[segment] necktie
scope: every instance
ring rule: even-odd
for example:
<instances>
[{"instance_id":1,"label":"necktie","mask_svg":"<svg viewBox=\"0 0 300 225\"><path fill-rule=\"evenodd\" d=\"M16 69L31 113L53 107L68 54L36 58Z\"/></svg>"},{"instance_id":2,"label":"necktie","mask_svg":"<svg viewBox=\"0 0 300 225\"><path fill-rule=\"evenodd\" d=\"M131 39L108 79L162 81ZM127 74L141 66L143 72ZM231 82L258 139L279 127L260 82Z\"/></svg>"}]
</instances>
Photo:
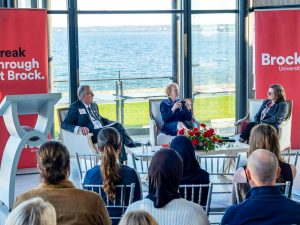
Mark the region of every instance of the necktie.
<instances>
[{"instance_id":1,"label":"necktie","mask_svg":"<svg viewBox=\"0 0 300 225\"><path fill-rule=\"evenodd\" d=\"M87 108L91 116L92 117L96 120L100 122L102 125L102 120L101 122L100 118L97 117L91 108L92 107L89 107Z\"/></svg>"}]
</instances>

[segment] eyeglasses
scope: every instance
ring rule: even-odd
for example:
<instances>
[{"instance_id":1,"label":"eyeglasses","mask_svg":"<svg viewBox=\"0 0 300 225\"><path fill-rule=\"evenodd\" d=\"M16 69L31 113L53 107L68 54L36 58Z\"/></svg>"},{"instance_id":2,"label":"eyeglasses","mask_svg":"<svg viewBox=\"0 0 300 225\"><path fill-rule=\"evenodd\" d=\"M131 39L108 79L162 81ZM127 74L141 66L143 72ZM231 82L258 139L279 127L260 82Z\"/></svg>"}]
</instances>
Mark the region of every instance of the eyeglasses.
<instances>
[{"instance_id":1,"label":"eyeglasses","mask_svg":"<svg viewBox=\"0 0 300 225\"><path fill-rule=\"evenodd\" d=\"M87 92L89 93L85 93L85 95L89 95L94 96L93 92Z\"/></svg>"},{"instance_id":2,"label":"eyeglasses","mask_svg":"<svg viewBox=\"0 0 300 225\"><path fill-rule=\"evenodd\" d=\"M274 92L267 92L268 95L276 94Z\"/></svg>"}]
</instances>

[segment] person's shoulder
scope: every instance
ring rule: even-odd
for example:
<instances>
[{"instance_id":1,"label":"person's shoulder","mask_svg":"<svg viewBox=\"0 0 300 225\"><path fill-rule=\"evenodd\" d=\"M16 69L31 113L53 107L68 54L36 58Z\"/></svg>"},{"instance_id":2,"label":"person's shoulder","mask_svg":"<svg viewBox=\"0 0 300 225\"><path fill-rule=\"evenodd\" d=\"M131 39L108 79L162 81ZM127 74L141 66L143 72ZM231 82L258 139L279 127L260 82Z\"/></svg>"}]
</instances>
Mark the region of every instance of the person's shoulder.
<instances>
[{"instance_id":1,"label":"person's shoulder","mask_svg":"<svg viewBox=\"0 0 300 225\"><path fill-rule=\"evenodd\" d=\"M16 199L14 207L20 203L26 200L30 199L34 197L38 194L40 189L38 188L34 188L29 191L23 193L16 197Z\"/></svg>"},{"instance_id":2,"label":"person's shoulder","mask_svg":"<svg viewBox=\"0 0 300 225\"><path fill-rule=\"evenodd\" d=\"M129 205L126 211L126 212L133 211L140 209L146 209L150 207L150 208L155 206L153 206L153 202L150 199L146 198L143 199L138 201L137 201Z\"/></svg>"},{"instance_id":3,"label":"person's shoulder","mask_svg":"<svg viewBox=\"0 0 300 225\"><path fill-rule=\"evenodd\" d=\"M97 108L98 107L97 103L93 102L91 104L92 107L96 107Z\"/></svg>"},{"instance_id":4,"label":"person's shoulder","mask_svg":"<svg viewBox=\"0 0 300 225\"><path fill-rule=\"evenodd\" d=\"M193 212L193 210L200 211L198 210L203 210L203 209L200 205L193 202L187 200L183 198L180 198L172 200L169 204L174 206L174 205L179 208L192 210Z\"/></svg>"},{"instance_id":5,"label":"person's shoulder","mask_svg":"<svg viewBox=\"0 0 300 225\"><path fill-rule=\"evenodd\" d=\"M120 169L121 175L124 176L134 179L138 178L137 177L137 173L136 170L126 165L122 165L121 163Z\"/></svg>"},{"instance_id":6,"label":"person's shoulder","mask_svg":"<svg viewBox=\"0 0 300 225\"><path fill-rule=\"evenodd\" d=\"M100 184L101 182L100 178L101 178L100 168L98 164L97 166L96 166L92 168L87 171L84 178L84 182L82 183L87 184Z\"/></svg>"},{"instance_id":7,"label":"person's shoulder","mask_svg":"<svg viewBox=\"0 0 300 225\"><path fill-rule=\"evenodd\" d=\"M243 201L242 203L238 204L232 205L227 209L224 215L225 216L229 217L237 215L238 211L242 208L245 208L244 204L245 205Z\"/></svg>"},{"instance_id":8,"label":"person's shoulder","mask_svg":"<svg viewBox=\"0 0 300 225\"><path fill-rule=\"evenodd\" d=\"M287 107L288 105L286 101L282 101L278 103L277 102L278 106Z\"/></svg>"},{"instance_id":9,"label":"person's shoulder","mask_svg":"<svg viewBox=\"0 0 300 225\"><path fill-rule=\"evenodd\" d=\"M68 107L71 108L76 108L76 109L80 107L82 107L83 104L82 103L80 100L78 100L74 102Z\"/></svg>"},{"instance_id":10,"label":"person's shoulder","mask_svg":"<svg viewBox=\"0 0 300 225\"><path fill-rule=\"evenodd\" d=\"M126 165L120 164L120 170L125 172L132 173L136 173L135 169L132 168Z\"/></svg>"},{"instance_id":11,"label":"person's shoulder","mask_svg":"<svg viewBox=\"0 0 300 225\"><path fill-rule=\"evenodd\" d=\"M167 98L168 99L163 99L160 104L163 105L169 105L169 99Z\"/></svg>"},{"instance_id":12,"label":"person's shoulder","mask_svg":"<svg viewBox=\"0 0 300 225\"><path fill-rule=\"evenodd\" d=\"M88 170L87 169L86 175L100 175L100 167L101 166L97 165L92 168Z\"/></svg>"}]
</instances>

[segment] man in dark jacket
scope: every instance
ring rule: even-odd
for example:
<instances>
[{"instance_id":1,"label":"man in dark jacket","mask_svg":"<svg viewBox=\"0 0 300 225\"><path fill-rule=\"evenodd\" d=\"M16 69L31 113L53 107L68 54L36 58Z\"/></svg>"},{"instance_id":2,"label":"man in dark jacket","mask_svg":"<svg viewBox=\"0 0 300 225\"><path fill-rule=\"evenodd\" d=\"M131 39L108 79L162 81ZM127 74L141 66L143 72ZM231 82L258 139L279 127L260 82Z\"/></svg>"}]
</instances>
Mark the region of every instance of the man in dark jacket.
<instances>
[{"instance_id":1,"label":"man in dark jacket","mask_svg":"<svg viewBox=\"0 0 300 225\"><path fill-rule=\"evenodd\" d=\"M273 153L267 150L260 149L253 152L248 159L246 172L251 188L247 195L245 201L237 205L232 206L226 211L221 224L273 224L300 224L300 203L294 201L283 196L279 188L275 186L276 180L280 173L280 169L278 166L278 161Z\"/></svg>"},{"instance_id":2,"label":"man in dark jacket","mask_svg":"<svg viewBox=\"0 0 300 225\"><path fill-rule=\"evenodd\" d=\"M80 133L86 135L89 133L93 133L92 139L93 143L97 143L97 136L100 130L104 127L110 126L115 128L119 133L121 137L123 145L120 155L120 161L124 161L127 160L126 154L124 146L125 145L129 147L136 147L141 145L134 142L126 131L122 124L117 122L111 121L103 117L99 114L99 110L97 104L93 102L94 95L89 85L83 85L78 88L77 93L79 100L71 104L69 108L68 113L65 119L62 123L61 127L66 130L76 133Z\"/></svg>"}]
</instances>

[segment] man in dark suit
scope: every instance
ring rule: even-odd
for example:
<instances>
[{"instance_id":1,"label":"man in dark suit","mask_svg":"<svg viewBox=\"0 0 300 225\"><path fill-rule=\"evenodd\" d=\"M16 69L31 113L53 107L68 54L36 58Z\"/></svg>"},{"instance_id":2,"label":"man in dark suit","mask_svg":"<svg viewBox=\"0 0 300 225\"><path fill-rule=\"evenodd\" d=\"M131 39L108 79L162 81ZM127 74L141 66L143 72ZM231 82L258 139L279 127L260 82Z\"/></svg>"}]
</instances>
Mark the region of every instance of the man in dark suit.
<instances>
[{"instance_id":1,"label":"man in dark suit","mask_svg":"<svg viewBox=\"0 0 300 225\"><path fill-rule=\"evenodd\" d=\"M61 127L66 130L76 133L80 133L86 135L89 133L93 133L92 139L93 143L97 143L97 136L100 130L105 126L110 126L115 128L119 133L123 144L121 152L119 157L121 162L127 160L127 158L124 146L125 145L129 147L136 147L141 145L133 141L128 134L122 124L117 122L111 121L103 117L99 114L99 110L97 104L93 102L93 97L94 95L89 85L83 85L78 88L78 92L77 92L79 100L71 104L69 108L68 113L65 119L62 123Z\"/></svg>"}]
</instances>

